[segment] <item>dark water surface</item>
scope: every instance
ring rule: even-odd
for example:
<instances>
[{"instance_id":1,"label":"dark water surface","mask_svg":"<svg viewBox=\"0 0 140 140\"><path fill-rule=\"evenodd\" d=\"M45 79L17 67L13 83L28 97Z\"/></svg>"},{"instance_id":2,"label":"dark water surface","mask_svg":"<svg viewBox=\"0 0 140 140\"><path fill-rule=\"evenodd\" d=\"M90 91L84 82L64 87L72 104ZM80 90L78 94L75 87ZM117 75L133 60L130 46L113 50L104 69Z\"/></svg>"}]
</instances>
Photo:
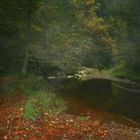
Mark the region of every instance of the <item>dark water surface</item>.
<instances>
[{"instance_id":1,"label":"dark water surface","mask_svg":"<svg viewBox=\"0 0 140 140\"><path fill-rule=\"evenodd\" d=\"M94 117L101 120L111 120L124 121L126 118L127 120L131 119L135 121L140 122L140 93L136 92L132 92L128 90L125 90L119 87L132 88L136 88L138 89L140 87L135 87L135 85L127 85L119 83L112 83L112 81L99 79L95 79L84 81L80 81L72 79L54 79L49 82L50 86L56 89L56 90L66 101L69 108L69 111L76 114L85 113L90 113Z\"/></svg>"}]
</instances>

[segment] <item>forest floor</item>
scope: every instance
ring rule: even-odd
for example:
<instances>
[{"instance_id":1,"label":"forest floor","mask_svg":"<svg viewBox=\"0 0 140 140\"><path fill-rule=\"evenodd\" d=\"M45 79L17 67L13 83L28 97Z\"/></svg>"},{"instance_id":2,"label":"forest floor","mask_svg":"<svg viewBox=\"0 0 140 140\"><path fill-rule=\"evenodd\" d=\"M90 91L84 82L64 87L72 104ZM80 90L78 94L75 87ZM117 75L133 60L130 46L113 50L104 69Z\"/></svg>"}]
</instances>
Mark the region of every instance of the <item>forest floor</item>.
<instances>
[{"instance_id":1,"label":"forest floor","mask_svg":"<svg viewBox=\"0 0 140 140\"><path fill-rule=\"evenodd\" d=\"M5 93L1 91L0 96L0 140L139 140L140 136L140 125L136 123L130 123L130 121L123 123L115 119L113 116L107 115L103 112L97 112L94 110L88 111L85 105L80 101L69 99L69 103L67 103L68 109L73 111L72 113L71 111L55 115L49 115L48 110L47 110L41 115L33 121L25 119L24 113L24 107L29 97L24 91L19 88L15 89L14 94L5 94L7 91L7 88L11 86L14 80L16 82L15 78L1 78L1 88L5 89L6 91ZM79 113L77 115L74 111ZM11 89L8 90L11 92Z\"/></svg>"},{"instance_id":2,"label":"forest floor","mask_svg":"<svg viewBox=\"0 0 140 140\"><path fill-rule=\"evenodd\" d=\"M68 113L62 114L55 116L48 116L47 110L44 115L40 116L37 120L33 121L28 121L24 119L23 114L23 107L22 107L25 102L27 98L21 91L19 91L13 96L7 96L1 97L2 99L0 106L0 140L139 140L140 136L140 131L139 127L129 125L125 125L120 123L109 121L111 122L105 123L102 122L98 119L99 115L96 119L95 115L94 117L89 113L81 113L81 116L77 115ZM100 116L102 115L101 113Z\"/></svg>"}]
</instances>

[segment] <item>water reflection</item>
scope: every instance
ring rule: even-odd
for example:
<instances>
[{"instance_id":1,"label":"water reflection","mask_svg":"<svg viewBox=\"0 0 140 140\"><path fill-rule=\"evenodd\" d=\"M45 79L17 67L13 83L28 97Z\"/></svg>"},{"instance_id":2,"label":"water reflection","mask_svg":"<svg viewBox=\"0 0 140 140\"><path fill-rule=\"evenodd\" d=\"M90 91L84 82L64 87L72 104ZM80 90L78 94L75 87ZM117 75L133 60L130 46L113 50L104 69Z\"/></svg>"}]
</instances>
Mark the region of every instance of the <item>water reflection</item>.
<instances>
[{"instance_id":1,"label":"water reflection","mask_svg":"<svg viewBox=\"0 0 140 140\"><path fill-rule=\"evenodd\" d=\"M55 79L50 82L54 89L54 87L65 99L66 97L71 103L72 106L72 102L70 99L70 98L74 98L77 102L77 106L82 106L83 111L84 110L84 106L87 106L88 104L88 108L96 109L104 111L113 112L119 114L124 115L133 119L139 122L140 122L140 104L139 100L140 98L140 94L125 90L114 85L118 85L122 87L129 88L130 88L130 85L121 84L119 83L115 83L111 81L107 80L95 79L84 81L80 81L73 79ZM80 102L84 101L85 103L84 105L78 104L79 100ZM140 87L135 87L135 85L131 85L131 88L138 88ZM78 113L78 108L77 111Z\"/></svg>"}]
</instances>

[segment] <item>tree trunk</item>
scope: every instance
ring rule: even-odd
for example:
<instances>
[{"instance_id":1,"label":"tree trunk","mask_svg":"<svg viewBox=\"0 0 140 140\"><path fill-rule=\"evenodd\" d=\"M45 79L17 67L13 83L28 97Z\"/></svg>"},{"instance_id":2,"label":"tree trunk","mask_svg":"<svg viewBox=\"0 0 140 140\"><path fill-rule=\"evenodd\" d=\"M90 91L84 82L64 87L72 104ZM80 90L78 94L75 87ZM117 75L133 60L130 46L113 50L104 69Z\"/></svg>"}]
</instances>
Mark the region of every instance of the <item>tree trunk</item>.
<instances>
[{"instance_id":1,"label":"tree trunk","mask_svg":"<svg viewBox=\"0 0 140 140\"><path fill-rule=\"evenodd\" d=\"M25 76L27 72L28 63L29 57L29 53L28 49L26 49L25 54L24 60L23 61L22 74L23 75Z\"/></svg>"},{"instance_id":2,"label":"tree trunk","mask_svg":"<svg viewBox=\"0 0 140 140\"><path fill-rule=\"evenodd\" d=\"M26 43L27 45L25 51L25 56L23 61L22 74L25 76L27 73L28 64L29 58L29 47L31 46L30 42L31 38L31 31L32 17L32 12L33 8L32 10L33 6L32 8L33 4L33 0L29 0L28 3L27 18L27 29L28 35L27 33Z\"/></svg>"}]
</instances>

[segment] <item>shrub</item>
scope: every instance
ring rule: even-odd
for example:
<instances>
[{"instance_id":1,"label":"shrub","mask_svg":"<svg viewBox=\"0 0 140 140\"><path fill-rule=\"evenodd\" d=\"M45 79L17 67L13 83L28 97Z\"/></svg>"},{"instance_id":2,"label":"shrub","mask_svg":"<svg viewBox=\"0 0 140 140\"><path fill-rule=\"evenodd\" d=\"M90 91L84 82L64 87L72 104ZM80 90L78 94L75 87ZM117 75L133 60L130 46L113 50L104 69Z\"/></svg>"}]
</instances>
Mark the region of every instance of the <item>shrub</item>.
<instances>
[{"instance_id":1,"label":"shrub","mask_svg":"<svg viewBox=\"0 0 140 140\"><path fill-rule=\"evenodd\" d=\"M37 118L45 113L49 114L50 116L53 115L57 115L65 111L66 111L66 106L64 102L61 98L56 96L55 94L51 92L52 93L48 93L43 91L40 91L31 96L27 102L24 107L24 115L25 119L29 120L33 120L37 119Z\"/></svg>"},{"instance_id":2,"label":"shrub","mask_svg":"<svg viewBox=\"0 0 140 140\"><path fill-rule=\"evenodd\" d=\"M25 77L23 77L15 75L16 76L12 75L11 76L7 75L9 76L4 76L0 78L0 92L4 94L5 95L9 95L14 93L18 90L22 90L25 94L26 92L26 95L30 95L34 94L34 91L39 91L44 89L46 87L43 85L46 85L45 81L42 77L33 75L29 74L31 75L29 75Z\"/></svg>"},{"instance_id":3,"label":"shrub","mask_svg":"<svg viewBox=\"0 0 140 140\"><path fill-rule=\"evenodd\" d=\"M27 101L29 102L25 105L24 110L24 115L26 119L31 120L35 120L38 116L39 115L36 108L35 109L35 104L31 101Z\"/></svg>"}]
</instances>

